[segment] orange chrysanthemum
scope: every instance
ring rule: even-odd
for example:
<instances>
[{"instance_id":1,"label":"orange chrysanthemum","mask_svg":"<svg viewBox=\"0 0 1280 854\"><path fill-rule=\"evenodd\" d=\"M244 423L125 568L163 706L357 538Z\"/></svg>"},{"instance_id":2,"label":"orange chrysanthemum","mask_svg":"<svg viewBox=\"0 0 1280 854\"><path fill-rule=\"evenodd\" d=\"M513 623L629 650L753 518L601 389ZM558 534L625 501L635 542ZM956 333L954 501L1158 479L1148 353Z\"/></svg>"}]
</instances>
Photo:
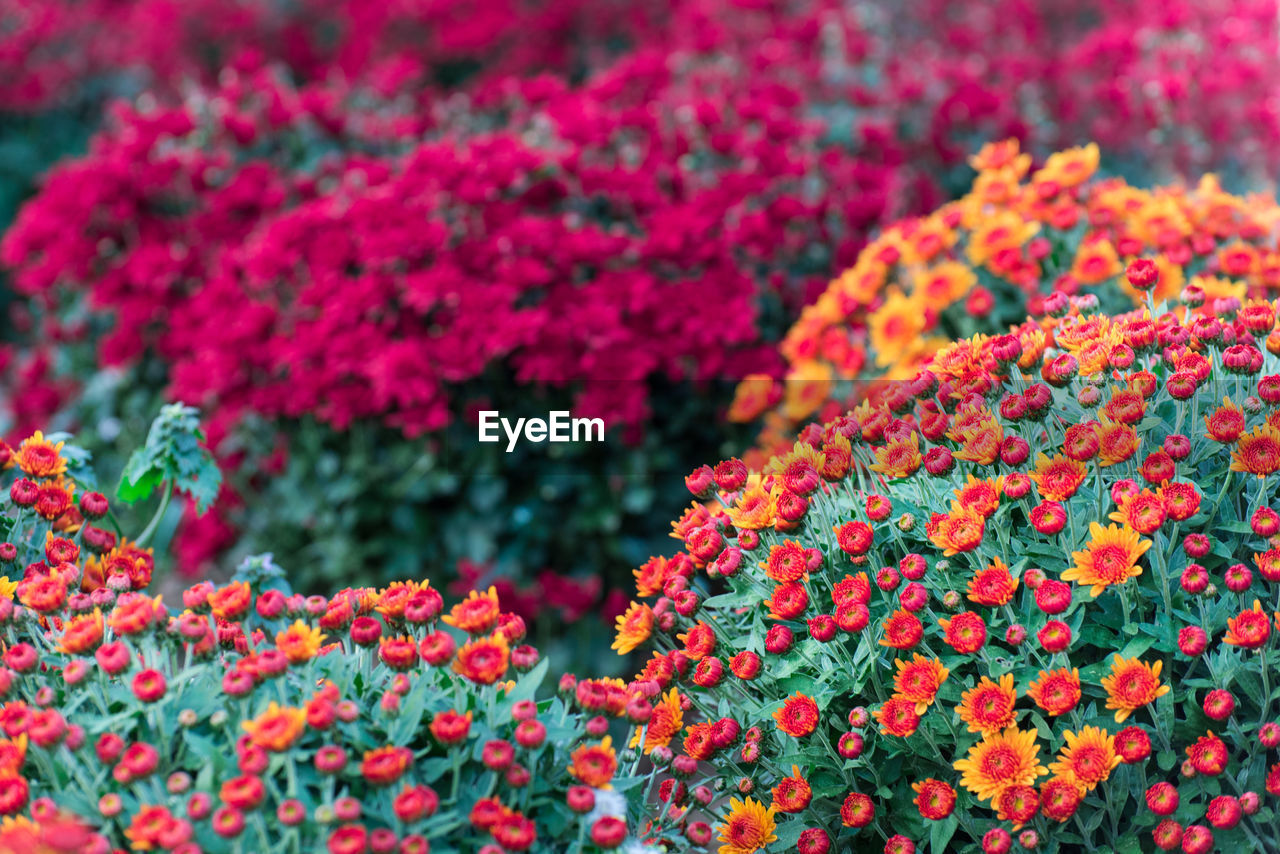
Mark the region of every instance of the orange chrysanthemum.
<instances>
[{"instance_id":1,"label":"orange chrysanthemum","mask_svg":"<svg viewBox=\"0 0 1280 854\"><path fill-rule=\"evenodd\" d=\"M790 814L801 812L809 805L812 797L812 790L810 784L801 773L798 766L793 765L791 776L782 778L771 790L772 804L780 812Z\"/></svg>"},{"instance_id":2,"label":"orange chrysanthemum","mask_svg":"<svg viewBox=\"0 0 1280 854\"><path fill-rule=\"evenodd\" d=\"M728 419L735 423L748 422L754 420L770 406L775 385L774 379L769 374L753 373L744 377L735 390L735 394L727 415Z\"/></svg>"},{"instance_id":3,"label":"orange chrysanthemum","mask_svg":"<svg viewBox=\"0 0 1280 854\"><path fill-rule=\"evenodd\" d=\"M11 739L0 739L0 778L18 776L27 753L28 737L25 733L20 733Z\"/></svg>"},{"instance_id":4,"label":"orange chrysanthemum","mask_svg":"<svg viewBox=\"0 0 1280 854\"><path fill-rule=\"evenodd\" d=\"M618 764L616 754L609 736L605 736L599 745L581 745L572 752L569 773L582 784L597 789L609 789Z\"/></svg>"},{"instance_id":5,"label":"orange chrysanthemum","mask_svg":"<svg viewBox=\"0 0 1280 854\"><path fill-rule=\"evenodd\" d=\"M1111 771L1123 761L1115 749L1114 737L1099 727L1086 726L1078 734L1068 730L1064 734L1066 743L1059 754L1059 758L1048 767L1055 776L1072 780L1086 791L1090 791L1109 777Z\"/></svg>"},{"instance_id":6,"label":"orange chrysanthemum","mask_svg":"<svg viewBox=\"0 0 1280 854\"><path fill-rule=\"evenodd\" d=\"M886 618L883 625L884 637L879 641L880 645L900 649L911 649L919 643L923 636L923 627L919 619L912 612L899 608Z\"/></svg>"},{"instance_id":7,"label":"orange chrysanthemum","mask_svg":"<svg viewBox=\"0 0 1280 854\"><path fill-rule=\"evenodd\" d=\"M978 479L968 474L965 484L953 491L958 504L987 519L999 508L1001 493L1004 483L1004 477Z\"/></svg>"},{"instance_id":8,"label":"orange chrysanthemum","mask_svg":"<svg viewBox=\"0 0 1280 854\"><path fill-rule=\"evenodd\" d=\"M1052 716L1063 714L1075 708L1081 697L1081 687L1078 668L1061 668L1048 672L1043 670L1039 671L1039 679L1030 683L1027 694L1035 701L1038 706Z\"/></svg>"},{"instance_id":9,"label":"orange chrysanthemum","mask_svg":"<svg viewBox=\"0 0 1280 854\"><path fill-rule=\"evenodd\" d=\"M1104 467L1118 464L1131 458L1138 448L1139 438L1135 429L1129 425L1113 422L1103 416L1095 430L1099 443L1099 464Z\"/></svg>"},{"instance_id":10,"label":"orange chrysanthemum","mask_svg":"<svg viewBox=\"0 0 1280 854\"><path fill-rule=\"evenodd\" d=\"M1161 527L1167 516L1165 497L1161 489L1153 493L1149 488L1123 496L1117 510L1111 513L1108 518L1143 534L1152 534Z\"/></svg>"},{"instance_id":11,"label":"orange chrysanthemum","mask_svg":"<svg viewBox=\"0 0 1280 854\"><path fill-rule=\"evenodd\" d=\"M953 762L953 767L962 774L960 783L981 800L994 800L1008 787L1033 785L1037 778L1046 773L1046 768L1039 764L1039 750L1035 730L1022 731L1012 725L999 733L985 733L982 740L970 748L967 757Z\"/></svg>"},{"instance_id":12,"label":"orange chrysanthemum","mask_svg":"<svg viewBox=\"0 0 1280 854\"><path fill-rule=\"evenodd\" d=\"M101 612L96 609L92 613L78 615L69 619L66 623L58 649L63 652L74 655L84 654L96 648L102 640L104 633L104 622Z\"/></svg>"},{"instance_id":13,"label":"orange chrysanthemum","mask_svg":"<svg viewBox=\"0 0 1280 854\"><path fill-rule=\"evenodd\" d=\"M654 622L654 613L648 604L632 602L627 610L616 618L616 638L611 648L622 654L629 653L644 643L651 635Z\"/></svg>"},{"instance_id":14,"label":"orange chrysanthemum","mask_svg":"<svg viewBox=\"0 0 1280 854\"><path fill-rule=\"evenodd\" d=\"M454 605L449 614L442 617L445 623L470 634L482 634L489 631L498 621L500 611L496 587L491 586L484 593L472 590L466 599Z\"/></svg>"},{"instance_id":15,"label":"orange chrysanthemum","mask_svg":"<svg viewBox=\"0 0 1280 854\"><path fill-rule=\"evenodd\" d=\"M648 755L657 747L669 745L674 736L683 728L683 711L678 690L672 687L654 706L651 716L644 727L637 727L633 735L630 745L633 749L642 745L644 754Z\"/></svg>"},{"instance_id":16,"label":"orange chrysanthemum","mask_svg":"<svg viewBox=\"0 0 1280 854\"><path fill-rule=\"evenodd\" d=\"M722 843L717 854L751 854L764 848L777 840L774 816L776 811L773 807L767 808L760 802L748 797L744 800L731 799L729 811L719 829L719 838Z\"/></svg>"},{"instance_id":17,"label":"orange chrysanthemum","mask_svg":"<svg viewBox=\"0 0 1280 854\"><path fill-rule=\"evenodd\" d=\"M633 575L636 579L637 594L642 597L657 596L662 590L667 579L669 561L665 556L650 557L641 567L633 570Z\"/></svg>"},{"instance_id":18,"label":"orange chrysanthemum","mask_svg":"<svg viewBox=\"0 0 1280 854\"><path fill-rule=\"evenodd\" d=\"M778 582L796 582L807 576L807 558L804 546L792 540L787 540L782 543L771 546L767 560L759 563L760 567L764 569L768 578Z\"/></svg>"},{"instance_id":19,"label":"orange chrysanthemum","mask_svg":"<svg viewBox=\"0 0 1280 854\"><path fill-rule=\"evenodd\" d=\"M1229 398L1224 396L1222 405L1204 417L1206 435L1213 440L1226 444L1234 443L1241 437L1246 423L1243 409Z\"/></svg>"},{"instance_id":20,"label":"orange chrysanthemum","mask_svg":"<svg viewBox=\"0 0 1280 854\"><path fill-rule=\"evenodd\" d=\"M898 659L894 661L897 671L894 677L895 695L914 702L916 714L923 714L934 701L938 691L949 674L949 670L937 659L928 659L916 653L910 663Z\"/></svg>"},{"instance_id":21,"label":"orange chrysanthemum","mask_svg":"<svg viewBox=\"0 0 1280 854\"><path fill-rule=\"evenodd\" d=\"M1230 467L1232 471L1245 472L1263 478L1280 470L1280 430L1268 423L1264 423L1238 439L1233 450Z\"/></svg>"},{"instance_id":22,"label":"orange chrysanthemum","mask_svg":"<svg viewBox=\"0 0 1280 854\"><path fill-rule=\"evenodd\" d=\"M1136 710L1154 701L1171 690L1170 686L1160 684L1159 677L1162 667L1162 660L1150 664L1134 659L1125 659L1117 655L1111 662L1111 674L1100 681L1108 696L1106 708L1115 710L1115 722L1122 722Z\"/></svg>"},{"instance_id":23,"label":"orange chrysanthemum","mask_svg":"<svg viewBox=\"0 0 1280 854\"><path fill-rule=\"evenodd\" d=\"M468 641L457 652L452 664L453 670L473 683L487 685L493 684L506 675L510 660L510 649L506 636L498 631L489 636Z\"/></svg>"},{"instance_id":24,"label":"orange chrysanthemum","mask_svg":"<svg viewBox=\"0 0 1280 854\"><path fill-rule=\"evenodd\" d=\"M1103 236L1084 242L1080 245L1070 273L1083 284L1094 285L1101 283L1120 274L1123 268L1114 245Z\"/></svg>"},{"instance_id":25,"label":"orange chrysanthemum","mask_svg":"<svg viewBox=\"0 0 1280 854\"><path fill-rule=\"evenodd\" d=\"M1260 600L1255 599L1252 608L1243 611L1238 615L1227 619L1227 630L1223 639L1224 643L1248 649L1257 649L1266 643L1271 633L1271 621L1263 611Z\"/></svg>"},{"instance_id":26,"label":"orange chrysanthemum","mask_svg":"<svg viewBox=\"0 0 1280 854\"><path fill-rule=\"evenodd\" d=\"M237 582L233 581L211 593L208 597L208 603L215 617L225 620L235 620L247 612L252 603L253 597L249 584L245 582Z\"/></svg>"},{"instance_id":27,"label":"orange chrysanthemum","mask_svg":"<svg viewBox=\"0 0 1280 854\"><path fill-rule=\"evenodd\" d=\"M944 820L953 813L956 801L956 790L946 782L931 778L912 783L912 788L916 795L913 800L923 818L934 821Z\"/></svg>"},{"instance_id":28,"label":"orange chrysanthemum","mask_svg":"<svg viewBox=\"0 0 1280 854\"><path fill-rule=\"evenodd\" d=\"M1090 596L1097 597L1110 586L1123 583L1140 575L1143 571L1136 561L1151 547L1151 541L1143 539L1137 532L1127 526L1119 527L1113 524L1104 529L1097 522L1090 522L1090 540L1084 551L1072 552L1075 565L1062 573L1061 578L1065 581L1074 581L1083 586L1090 586Z\"/></svg>"},{"instance_id":29,"label":"orange chrysanthemum","mask_svg":"<svg viewBox=\"0 0 1280 854\"><path fill-rule=\"evenodd\" d=\"M1075 187L1085 182L1097 171L1100 161L1100 148L1095 142L1051 154L1041 168L1031 176L1033 184L1041 185L1051 183L1063 188Z\"/></svg>"},{"instance_id":30,"label":"orange chrysanthemum","mask_svg":"<svg viewBox=\"0 0 1280 854\"><path fill-rule=\"evenodd\" d=\"M65 443L60 442L55 444L46 439L41 431L37 430L21 443L14 456L16 464L28 477L39 480L58 477L67 471L67 461L59 454Z\"/></svg>"},{"instance_id":31,"label":"orange chrysanthemum","mask_svg":"<svg viewBox=\"0 0 1280 854\"><path fill-rule=\"evenodd\" d=\"M276 634L276 645L291 663L303 663L312 659L318 652L325 636L318 627L311 626L300 620L296 620L292 625Z\"/></svg>"},{"instance_id":32,"label":"orange chrysanthemum","mask_svg":"<svg viewBox=\"0 0 1280 854\"><path fill-rule=\"evenodd\" d=\"M387 618L395 620L403 619L406 606L416 593L426 590L431 586L429 580L418 581L408 580L394 582L378 594L375 610Z\"/></svg>"},{"instance_id":33,"label":"orange chrysanthemum","mask_svg":"<svg viewBox=\"0 0 1280 854\"><path fill-rule=\"evenodd\" d=\"M985 534L985 518L972 510L958 505L953 505L949 514L937 516L926 524L926 534L933 543L949 557L962 552L970 551L980 545Z\"/></svg>"},{"instance_id":34,"label":"orange chrysanthemum","mask_svg":"<svg viewBox=\"0 0 1280 854\"><path fill-rule=\"evenodd\" d=\"M915 733L919 725L920 717L916 710L916 704L912 700L902 697L891 697L873 712L874 717L880 725L881 733L901 738L907 737Z\"/></svg>"},{"instance_id":35,"label":"orange chrysanthemum","mask_svg":"<svg viewBox=\"0 0 1280 854\"><path fill-rule=\"evenodd\" d=\"M1029 474L1030 479L1035 483L1041 496L1047 500L1058 501L1065 501L1075 495L1087 475L1087 466L1082 462L1070 458L1060 453L1051 458L1040 452L1037 456L1035 468Z\"/></svg>"},{"instance_id":36,"label":"orange chrysanthemum","mask_svg":"<svg viewBox=\"0 0 1280 854\"><path fill-rule=\"evenodd\" d=\"M1004 674L997 683L984 676L978 685L962 694L961 702L956 708L957 714L966 724L970 732L997 733L1015 724L1016 718L1015 706L1017 695L1013 674Z\"/></svg>"},{"instance_id":37,"label":"orange chrysanthemum","mask_svg":"<svg viewBox=\"0 0 1280 854\"><path fill-rule=\"evenodd\" d=\"M817 727L819 712L816 702L811 698L798 691L795 694L785 699L782 705L774 711L773 716L780 730L796 738L804 737L813 733Z\"/></svg>"},{"instance_id":38,"label":"orange chrysanthemum","mask_svg":"<svg viewBox=\"0 0 1280 854\"><path fill-rule=\"evenodd\" d=\"M967 587L968 599L976 603L993 607L1003 605L1010 601L1018 586L1018 581L1012 577L1008 567L1000 558L995 557L990 566L977 571L969 581Z\"/></svg>"},{"instance_id":39,"label":"orange chrysanthemum","mask_svg":"<svg viewBox=\"0 0 1280 854\"><path fill-rule=\"evenodd\" d=\"M1003 429L997 420L990 419L975 427L963 431L959 436L963 446L953 455L958 459L976 463L980 465L992 465L998 457L1004 437Z\"/></svg>"},{"instance_id":40,"label":"orange chrysanthemum","mask_svg":"<svg viewBox=\"0 0 1280 854\"><path fill-rule=\"evenodd\" d=\"M919 449L919 433L912 432L907 438L894 440L875 450L876 463L868 467L872 470L890 479L908 477L919 469L922 459Z\"/></svg>"},{"instance_id":41,"label":"orange chrysanthemum","mask_svg":"<svg viewBox=\"0 0 1280 854\"><path fill-rule=\"evenodd\" d=\"M299 708L283 707L271 700L267 710L255 718L242 722L241 726L249 735L251 741L257 746L269 751L280 752L288 749L301 734L305 726L306 712Z\"/></svg>"}]
</instances>

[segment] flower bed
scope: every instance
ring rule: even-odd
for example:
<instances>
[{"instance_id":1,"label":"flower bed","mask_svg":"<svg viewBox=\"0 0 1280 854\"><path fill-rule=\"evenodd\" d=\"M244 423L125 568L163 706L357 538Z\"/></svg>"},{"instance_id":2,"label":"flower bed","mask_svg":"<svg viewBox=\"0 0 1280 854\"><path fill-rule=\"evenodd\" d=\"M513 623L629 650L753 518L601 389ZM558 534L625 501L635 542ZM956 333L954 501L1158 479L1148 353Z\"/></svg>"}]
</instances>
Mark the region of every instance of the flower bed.
<instances>
[{"instance_id":1,"label":"flower bed","mask_svg":"<svg viewBox=\"0 0 1280 854\"><path fill-rule=\"evenodd\" d=\"M292 595L269 560L251 561L230 583L191 586L172 609L148 591L154 562L150 552L93 525L111 510L104 495L90 491L71 506L81 452L37 433L1 456L8 483L0 521L2 667L0 672L0 817L22 816L0 827L0 846L45 844L52 851L164 850L185 854L219 851L437 852L441 851L614 850L631 838L626 793L631 783L608 734L619 718L645 719L649 706L617 680L561 680L559 699L542 695L548 664L524 639L524 620L500 608L495 590L475 591L450 606L425 579L343 590L331 597Z\"/></svg>"},{"instance_id":2,"label":"flower bed","mask_svg":"<svg viewBox=\"0 0 1280 854\"><path fill-rule=\"evenodd\" d=\"M685 550L637 569L637 601L618 622L618 646L625 651L651 644L657 649L639 677L671 697L670 714L652 719L638 744L676 753L656 794L665 803L654 832L677 835L692 817L715 816L723 854L770 850L822 852L883 845L885 850L1009 850L1015 838L1026 849L1266 850L1276 837L1280 781L1276 630L1280 623L1280 522L1273 497L1280 467L1280 341L1274 302L1247 298L1269 255L1253 243L1236 242L1203 260L1220 265L1213 286L1188 272L1181 305L1109 316L1089 312L1092 297L1062 298L1053 315L1003 335L970 337L940 349L913 379L884 384L878 399L801 432L797 444L754 475L737 459L693 472L690 491L721 504L697 505L675 523ZM1125 287L1163 299L1184 270L1143 257L1124 267ZM1223 235L1250 210L1226 202L1202 209ZM729 708L745 739L718 744L712 723ZM724 792L711 799L690 799L692 791Z\"/></svg>"}]
</instances>

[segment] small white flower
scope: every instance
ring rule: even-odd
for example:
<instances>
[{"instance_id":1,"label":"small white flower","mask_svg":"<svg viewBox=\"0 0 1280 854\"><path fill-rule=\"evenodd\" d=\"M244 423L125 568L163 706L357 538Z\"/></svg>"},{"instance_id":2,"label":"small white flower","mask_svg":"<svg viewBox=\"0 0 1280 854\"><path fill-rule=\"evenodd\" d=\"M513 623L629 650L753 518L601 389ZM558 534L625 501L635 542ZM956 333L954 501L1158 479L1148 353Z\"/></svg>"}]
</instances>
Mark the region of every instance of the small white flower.
<instances>
[{"instance_id":1,"label":"small white flower","mask_svg":"<svg viewBox=\"0 0 1280 854\"><path fill-rule=\"evenodd\" d=\"M623 844L620 850L623 854L661 854L661 849L655 846L648 845L636 839L632 839Z\"/></svg>"},{"instance_id":2,"label":"small white flower","mask_svg":"<svg viewBox=\"0 0 1280 854\"><path fill-rule=\"evenodd\" d=\"M595 789L595 803L591 812L586 815L585 820L589 826L602 817L608 816L621 818L625 820L627 809L627 802L624 796L613 790Z\"/></svg>"}]
</instances>

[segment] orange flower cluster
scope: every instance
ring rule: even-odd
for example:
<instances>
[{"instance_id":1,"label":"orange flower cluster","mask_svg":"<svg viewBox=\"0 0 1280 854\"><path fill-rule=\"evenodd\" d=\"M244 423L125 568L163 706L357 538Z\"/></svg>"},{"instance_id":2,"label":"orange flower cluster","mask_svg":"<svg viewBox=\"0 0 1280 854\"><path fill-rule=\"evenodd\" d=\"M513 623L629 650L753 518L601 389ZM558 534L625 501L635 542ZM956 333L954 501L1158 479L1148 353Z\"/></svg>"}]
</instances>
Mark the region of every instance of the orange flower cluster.
<instances>
[{"instance_id":1,"label":"orange flower cluster","mask_svg":"<svg viewBox=\"0 0 1280 854\"><path fill-rule=\"evenodd\" d=\"M755 374L741 384L730 418L746 422L770 412L755 463L785 446L793 426L816 414L824 421L840 413L850 396L877 394L876 379L911 378L927 361L957 358L951 342L980 333L997 334L1026 317L1056 310L1069 296L1094 294L1108 311L1122 310L1178 297L1184 288L1206 303L1273 297L1280 291L1280 250L1271 232L1280 218L1280 208L1271 196L1238 197L1225 192L1211 175L1194 187L1135 188L1116 178L1098 178L1100 154L1095 144L1056 153L1036 170L1014 140L986 145L970 162L977 174L968 194L927 216L898 222L886 228L796 321L779 347L788 367L782 380ZM1089 374L1112 341L1081 332L1056 334L1059 345L1085 360L1081 370ZM1156 274L1152 287L1131 283L1124 274L1129 261L1142 258Z\"/></svg>"},{"instance_id":2,"label":"orange flower cluster","mask_svg":"<svg viewBox=\"0 0 1280 854\"><path fill-rule=\"evenodd\" d=\"M867 828L878 829L886 850L1009 850L1015 836L1028 849L1049 842L1073 850L1154 844L1162 850L1265 849L1274 838L1280 779L1280 541L1280 331L1276 304L1263 296L1280 283L1280 259L1264 240L1275 206L1225 196L1208 180L1194 190L1137 191L1113 181L1089 182L1097 156L1087 148L1054 158L1036 173L1011 146L984 150L974 195L930 218L888 233L823 300L874 301L888 277L922 266L937 273L885 298L879 310L910 311L903 330L964 291L999 274L1036 283L1063 264L1050 314L944 345L925 347L917 324L883 363L894 369L872 396L805 429L760 467L732 459L695 471L687 480L700 499L673 527L684 549L637 569L637 601L620 627L618 648L657 647L640 674L665 701L635 737L671 771L653 795L665 806L655 831L688 834L689 813L703 810L719 821L722 854L772 850L773 837L805 853L865 849ZM1116 314L1097 313L1095 297L1062 283L1101 284L1115 279L1144 306ZM844 370L825 350L804 348L847 318L813 311L788 346ZM884 318L872 322L874 346L888 348L900 327ZM1084 236L1072 256L1059 252L1070 229ZM1046 254L1027 245L1040 237L1051 242ZM937 281L945 271L964 287Z\"/></svg>"},{"instance_id":3,"label":"orange flower cluster","mask_svg":"<svg viewBox=\"0 0 1280 854\"><path fill-rule=\"evenodd\" d=\"M101 534L87 522L106 516L107 500L97 493L82 494L79 507L43 512L46 490L73 490L65 447L37 433L14 449L0 448L10 500L0 510L0 652L0 850L30 852L166 851L181 854L244 851L394 852L424 854L433 849L610 851L633 837L634 818L612 786L625 779L608 729L623 730L622 718L660 723L668 708L654 709L642 687L615 680L561 679L562 697L540 695L548 666L525 640L525 622L502 608L495 590L476 591L450 608L429 581L401 581L382 588L346 589L331 597L293 595L262 560L250 561L242 576L218 586L206 581L184 590L173 608L146 590L152 571L151 552Z\"/></svg>"}]
</instances>

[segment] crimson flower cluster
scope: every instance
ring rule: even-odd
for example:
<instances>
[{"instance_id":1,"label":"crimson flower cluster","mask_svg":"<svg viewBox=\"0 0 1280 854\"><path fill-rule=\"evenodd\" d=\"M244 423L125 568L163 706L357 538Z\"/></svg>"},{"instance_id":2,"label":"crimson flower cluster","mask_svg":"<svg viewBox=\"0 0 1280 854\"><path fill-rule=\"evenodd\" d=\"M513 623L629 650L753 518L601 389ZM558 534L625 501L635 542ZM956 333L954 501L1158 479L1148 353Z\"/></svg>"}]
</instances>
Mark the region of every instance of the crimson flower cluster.
<instances>
[{"instance_id":1,"label":"crimson flower cluster","mask_svg":"<svg viewBox=\"0 0 1280 854\"><path fill-rule=\"evenodd\" d=\"M633 843L628 801L613 790L629 780L609 734L622 720L645 720L652 709L642 693L618 680L561 678L559 698L541 690L549 665L525 639L525 622L500 606L496 590L474 591L450 606L428 580L409 580L380 588L347 588L330 597L291 594L266 559L253 560L225 585L202 582L183 591L172 608L149 590L153 563L150 551L108 536L85 521L110 519L108 500L98 492L82 494L76 509L43 494L72 491L74 450L37 432L15 447L0 444L5 494L0 506L0 850L67 851L263 852L326 851L330 854L557 851L600 852Z\"/></svg>"}]
</instances>

